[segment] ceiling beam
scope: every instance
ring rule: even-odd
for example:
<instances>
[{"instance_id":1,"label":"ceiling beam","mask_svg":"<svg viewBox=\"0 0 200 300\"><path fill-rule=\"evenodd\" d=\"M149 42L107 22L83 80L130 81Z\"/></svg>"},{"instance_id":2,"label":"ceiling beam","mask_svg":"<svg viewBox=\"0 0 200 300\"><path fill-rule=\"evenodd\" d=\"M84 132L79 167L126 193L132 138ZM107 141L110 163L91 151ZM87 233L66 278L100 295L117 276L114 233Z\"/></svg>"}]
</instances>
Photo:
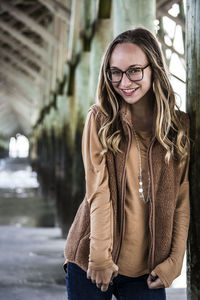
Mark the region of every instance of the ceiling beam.
<instances>
[{"instance_id":1,"label":"ceiling beam","mask_svg":"<svg viewBox=\"0 0 200 300\"><path fill-rule=\"evenodd\" d=\"M46 51L41 47L37 45L30 39L26 37L18 31L12 27L7 23L1 20L0 21L0 27L7 32L9 32L14 38L18 40L23 44L25 45L37 54L42 57L46 60L47 58L47 51Z\"/></svg>"},{"instance_id":2,"label":"ceiling beam","mask_svg":"<svg viewBox=\"0 0 200 300\"><path fill-rule=\"evenodd\" d=\"M18 83L8 76L7 78L6 76L6 85L9 86L9 91L14 91L15 94L19 94L23 97L24 101L24 104L31 107L38 107L38 106L34 104L34 98L31 98L31 94L25 91L23 87ZM7 94L6 87L4 88L4 92L0 94L0 99L3 94ZM0 69L0 73L1 75L1 71ZM4 75L5 77L5 74Z\"/></svg>"},{"instance_id":3,"label":"ceiling beam","mask_svg":"<svg viewBox=\"0 0 200 300\"><path fill-rule=\"evenodd\" d=\"M157 10L161 8L159 7L164 7L169 10L172 6L173 4L181 2L183 0L169 0L171 1L167 0L159 0L159 1L157 0L156 3L156 8Z\"/></svg>"},{"instance_id":4,"label":"ceiling beam","mask_svg":"<svg viewBox=\"0 0 200 300\"><path fill-rule=\"evenodd\" d=\"M41 82L46 83L46 81L39 73L34 70L29 66L22 61L22 59L21 59L14 54L10 51L7 48L7 50L1 47L0 48L0 53L1 53L3 57L9 58L9 60L15 64L21 69L22 69L35 79L38 78Z\"/></svg>"},{"instance_id":5,"label":"ceiling beam","mask_svg":"<svg viewBox=\"0 0 200 300\"><path fill-rule=\"evenodd\" d=\"M2 68L3 68L5 72L8 71L12 73L16 76L17 76L27 84L29 84L31 88L35 83L33 79L29 79L31 78L27 75L27 76L21 71L15 68L14 66L0 58L0 63Z\"/></svg>"},{"instance_id":6,"label":"ceiling beam","mask_svg":"<svg viewBox=\"0 0 200 300\"><path fill-rule=\"evenodd\" d=\"M55 15L63 20L68 22L70 21L70 17L71 13L69 9L64 5L56 0L37 0L41 3L46 7Z\"/></svg>"},{"instance_id":7,"label":"ceiling beam","mask_svg":"<svg viewBox=\"0 0 200 300\"><path fill-rule=\"evenodd\" d=\"M59 45L59 41L57 41L55 37L50 33L42 26L40 25L34 20L30 17L25 14L18 9L11 5L7 2L5 0L1 0L0 5L0 6L16 19L23 23L33 31L37 33L39 35L46 41L50 44L57 48Z\"/></svg>"},{"instance_id":8,"label":"ceiling beam","mask_svg":"<svg viewBox=\"0 0 200 300\"><path fill-rule=\"evenodd\" d=\"M0 30L0 42L1 42L5 43L13 48L13 50L15 50L17 51L30 61L31 61L35 64L40 67L42 67L48 70L52 69L51 68L51 66L50 62L45 62L41 57L35 56L37 55L33 52L28 49L30 48L25 48L13 39L8 35L6 35L2 32Z\"/></svg>"},{"instance_id":9,"label":"ceiling beam","mask_svg":"<svg viewBox=\"0 0 200 300\"><path fill-rule=\"evenodd\" d=\"M181 26L183 31L185 32L185 24L184 20L181 19L181 18L177 16L178 17L175 17L169 14L167 9L163 8L159 8L158 12L157 13L157 18L163 17L166 16L172 20L177 24Z\"/></svg>"},{"instance_id":10,"label":"ceiling beam","mask_svg":"<svg viewBox=\"0 0 200 300\"><path fill-rule=\"evenodd\" d=\"M7 68L2 68L2 70L0 70L1 77L5 79L4 80L10 81L10 80L20 87L24 92L24 93L29 95L28 99L29 98L32 101L34 101L34 98L31 97L32 94L36 95L37 94L35 90L34 89L32 82L30 83L22 79L21 76L16 76L19 74L16 74L12 69L12 73L11 71L6 69ZM31 88L31 92L30 94L30 90Z\"/></svg>"}]
</instances>

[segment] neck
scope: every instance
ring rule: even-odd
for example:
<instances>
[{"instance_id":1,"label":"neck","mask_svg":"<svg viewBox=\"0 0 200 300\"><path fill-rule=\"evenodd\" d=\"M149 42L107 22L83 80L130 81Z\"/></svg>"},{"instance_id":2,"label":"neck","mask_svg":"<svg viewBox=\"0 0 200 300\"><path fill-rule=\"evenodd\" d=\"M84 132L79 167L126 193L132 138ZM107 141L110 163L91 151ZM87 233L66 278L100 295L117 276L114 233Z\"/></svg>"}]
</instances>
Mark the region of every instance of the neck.
<instances>
[{"instance_id":1,"label":"neck","mask_svg":"<svg viewBox=\"0 0 200 300\"><path fill-rule=\"evenodd\" d=\"M132 118L132 123L133 123L136 130L141 130L148 131L151 127L152 129L153 117L153 112L155 101L155 97L152 90L150 90L145 96L136 103L131 105L130 106Z\"/></svg>"}]
</instances>

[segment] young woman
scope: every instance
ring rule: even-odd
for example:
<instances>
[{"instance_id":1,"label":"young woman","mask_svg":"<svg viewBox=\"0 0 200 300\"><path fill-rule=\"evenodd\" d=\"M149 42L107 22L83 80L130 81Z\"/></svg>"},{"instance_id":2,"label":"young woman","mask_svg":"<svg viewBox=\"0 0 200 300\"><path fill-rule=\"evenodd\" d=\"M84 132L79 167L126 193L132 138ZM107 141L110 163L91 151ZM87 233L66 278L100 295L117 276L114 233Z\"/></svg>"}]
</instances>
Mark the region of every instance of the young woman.
<instances>
[{"instance_id":1,"label":"young woman","mask_svg":"<svg viewBox=\"0 0 200 300\"><path fill-rule=\"evenodd\" d=\"M122 33L111 42L105 54L101 68L98 86L98 103L91 106L88 113L82 137L82 152L86 178L86 195L78 211L68 235L65 250L66 266L66 283L69 300L111 299L113 294L119 299L165 299L165 290L180 273L185 250L189 223L189 194L188 175L189 153L189 120L186 114L175 108L175 96L168 78L161 51L157 41L150 31L143 28L137 28Z\"/></svg>"}]
</instances>

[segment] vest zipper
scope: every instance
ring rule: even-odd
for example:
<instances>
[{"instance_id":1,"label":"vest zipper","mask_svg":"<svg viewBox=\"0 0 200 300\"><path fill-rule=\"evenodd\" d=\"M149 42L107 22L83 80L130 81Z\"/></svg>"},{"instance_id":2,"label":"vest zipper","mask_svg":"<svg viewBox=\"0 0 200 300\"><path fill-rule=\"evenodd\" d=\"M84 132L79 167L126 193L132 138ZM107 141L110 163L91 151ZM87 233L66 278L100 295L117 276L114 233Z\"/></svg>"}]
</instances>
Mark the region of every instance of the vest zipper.
<instances>
[{"instance_id":1,"label":"vest zipper","mask_svg":"<svg viewBox=\"0 0 200 300\"><path fill-rule=\"evenodd\" d=\"M152 271L152 269L154 266L155 247L155 208L154 189L154 182L153 177L152 158L152 148L155 140L155 136L154 136L149 146L148 153L148 164L150 177L151 183L151 206L152 204L151 214L149 219L149 223L151 238L150 259L151 257L150 266L150 270L148 271Z\"/></svg>"},{"instance_id":2,"label":"vest zipper","mask_svg":"<svg viewBox=\"0 0 200 300\"><path fill-rule=\"evenodd\" d=\"M116 254L115 261L116 265L118 260L121 248L122 243L122 239L124 235L124 225L125 207L125 192L126 174L126 167L127 155L129 152L130 147L131 143L131 132L130 134L131 129L128 124L127 124L129 139L129 140L126 153L125 154L125 159L123 171L122 180L122 187L121 200L122 198L121 207L121 216L120 229L120 233L118 249L117 249Z\"/></svg>"}]
</instances>

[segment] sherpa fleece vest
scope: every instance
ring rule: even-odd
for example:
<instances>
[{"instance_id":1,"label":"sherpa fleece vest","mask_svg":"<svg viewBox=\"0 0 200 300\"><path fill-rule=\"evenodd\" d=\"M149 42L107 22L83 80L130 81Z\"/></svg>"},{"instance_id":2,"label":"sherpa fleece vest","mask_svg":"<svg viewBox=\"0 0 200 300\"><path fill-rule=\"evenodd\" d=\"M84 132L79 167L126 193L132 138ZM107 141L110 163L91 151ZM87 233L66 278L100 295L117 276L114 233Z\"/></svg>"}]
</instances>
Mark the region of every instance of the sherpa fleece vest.
<instances>
[{"instance_id":1,"label":"sherpa fleece vest","mask_svg":"<svg viewBox=\"0 0 200 300\"><path fill-rule=\"evenodd\" d=\"M151 198L149 204L149 228L150 236L149 255L148 262L149 272L169 256L172 241L173 221L179 189L181 182L182 169L178 165L178 160L171 158L169 164L165 164L165 157L166 151L154 136L148 150L148 160L151 182ZM114 222L113 227L113 248L112 255L113 261L117 264L123 237L125 217L124 200L125 202L126 173L125 169L127 153L130 148L130 129L123 114L120 116L123 129L123 137L120 143L120 148L122 152L115 155L109 150L106 154L106 159L109 177L109 184L110 194L113 205L113 218ZM64 252L65 258L69 261L73 262L80 266L83 270L87 271L89 258L90 228L90 207L85 196L78 210L72 225L69 231ZM105 120L105 116L101 111L98 105L94 104L90 109L94 112L96 118L97 132ZM184 113L180 111L180 116L188 131L189 123L188 116ZM155 119L154 121L154 129L155 127Z\"/></svg>"}]
</instances>

